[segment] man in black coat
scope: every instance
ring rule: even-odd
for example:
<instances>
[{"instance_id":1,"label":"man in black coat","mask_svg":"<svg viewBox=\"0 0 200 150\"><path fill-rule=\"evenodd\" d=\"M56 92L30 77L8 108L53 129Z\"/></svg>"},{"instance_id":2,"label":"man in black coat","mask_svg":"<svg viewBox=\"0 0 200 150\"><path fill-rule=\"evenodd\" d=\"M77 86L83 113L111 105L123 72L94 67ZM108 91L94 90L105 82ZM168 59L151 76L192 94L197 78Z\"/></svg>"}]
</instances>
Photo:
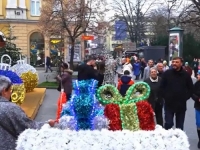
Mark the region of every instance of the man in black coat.
<instances>
[{"instance_id":1,"label":"man in black coat","mask_svg":"<svg viewBox=\"0 0 200 150\"><path fill-rule=\"evenodd\" d=\"M96 70L95 71L94 67L96 63L96 58L94 56L90 56L86 63L82 64L78 67L78 79L79 81L84 80L88 80L93 79L98 80L98 74Z\"/></svg>"},{"instance_id":2,"label":"man in black coat","mask_svg":"<svg viewBox=\"0 0 200 150\"><path fill-rule=\"evenodd\" d=\"M158 63L157 66L157 71L158 71L157 75L160 77L162 77L162 76L164 72L163 67L164 67L162 63Z\"/></svg>"},{"instance_id":3,"label":"man in black coat","mask_svg":"<svg viewBox=\"0 0 200 150\"><path fill-rule=\"evenodd\" d=\"M176 128L179 128L183 130L184 126L185 115L186 109L186 103L188 99L192 96L193 88L193 83L191 78L189 74L182 68L183 60L182 58L178 57L172 59L172 69L166 70L162 76L161 86L160 84L161 94L162 94L165 101L165 129L169 129L173 127L174 123L173 121L174 117L175 115L176 117Z\"/></svg>"}]
</instances>

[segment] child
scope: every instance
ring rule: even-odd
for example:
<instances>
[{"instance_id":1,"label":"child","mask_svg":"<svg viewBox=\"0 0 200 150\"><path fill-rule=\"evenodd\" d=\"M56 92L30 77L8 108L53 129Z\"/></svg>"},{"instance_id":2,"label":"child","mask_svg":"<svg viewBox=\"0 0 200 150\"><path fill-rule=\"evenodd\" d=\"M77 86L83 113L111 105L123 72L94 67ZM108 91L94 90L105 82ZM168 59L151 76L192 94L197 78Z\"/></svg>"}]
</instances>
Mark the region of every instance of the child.
<instances>
[{"instance_id":1,"label":"child","mask_svg":"<svg viewBox=\"0 0 200 150\"><path fill-rule=\"evenodd\" d=\"M125 70L124 73L123 77L122 75L121 78L118 83L118 89L121 95L124 96L126 95L126 91L128 90L130 86L134 84L134 80L133 82L131 75L130 77L130 72L127 70Z\"/></svg>"},{"instance_id":2,"label":"child","mask_svg":"<svg viewBox=\"0 0 200 150\"><path fill-rule=\"evenodd\" d=\"M197 132L199 140L198 143L197 147L200 149L200 70L198 70L197 77L197 81L194 85L194 91L192 97L192 98L195 102L194 107L195 108L196 120Z\"/></svg>"}]
</instances>

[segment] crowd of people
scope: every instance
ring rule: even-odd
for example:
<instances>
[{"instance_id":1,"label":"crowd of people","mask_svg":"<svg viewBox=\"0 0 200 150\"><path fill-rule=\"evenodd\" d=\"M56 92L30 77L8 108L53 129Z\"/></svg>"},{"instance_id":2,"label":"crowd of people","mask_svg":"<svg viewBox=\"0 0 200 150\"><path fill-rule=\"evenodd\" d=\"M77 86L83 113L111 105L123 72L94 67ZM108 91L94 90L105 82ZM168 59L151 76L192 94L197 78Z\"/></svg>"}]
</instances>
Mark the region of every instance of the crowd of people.
<instances>
[{"instance_id":1,"label":"crowd of people","mask_svg":"<svg viewBox=\"0 0 200 150\"><path fill-rule=\"evenodd\" d=\"M144 59L139 60L135 60L135 62L131 64L131 60L124 58L122 60L122 69L123 75L119 79L119 85L118 89L123 96L126 91L134 82L134 76L136 81L140 78L150 86L151 91L149 96L148 101L151 105L154 111L157 124L162 126L168 130L174 126L174 118L175 116L176 128L183 130L184 128L184 124L187 107L187 100L191 98L195 101L194 107L195 109L196 120L197 132L199 140L197 147L200 148L200 72L199 67L198 69L199 64L198 60L194 59L193 65L193 69L188 65L188 61L184 63L183 58L177 57L173 59L171 65L167 67L167 62L161 59L156 64L153 60L149 60L146 64ZM132 82L127 82L123 82L125 77L123 76L127 76L131 77ZM197 78L197 82L193 86L192 76L194 69L194 77ZM163 115L163 107L164 109L164 118Z\"/></svg>"},{"instance_id":2,"label":"crowd of people","mask_svg":"<svg viewBox=\"0 0 200 150\"><path fill-rule=\"evenodd\" d=\"M129 87L135 83L134 79L135 81L141 79L149 85L151 90L148 100L154 111L157 124L161 125L166 129L171 129L174 125L174 117L176 117L176 128L184 129L184 125L186 109L187 100L191 98L195 101L196 122L197 128L197 133L199 137L198 148L200 148L200 71L195 72L195 75L197 75L197 81L194 85L191 77L192 70L186 61L185 65L183 59L179 57L173 58L171 66L167 66L167 62L161 59L156 63L152 60L150 60L146 63L144 59L138 59L134 57L130 59L122 58L121 63L122 67L122 71L118 76L118 83L117 87L122 96L125 96L127 91ZM20 107L10 101L10 96L12 92L12 84L9 78L3 77L5 76L0 76L0 119L5 121L0 123L0 139L2 139L0 146L2 150L11 149L15 147L15 141L17 136L23 131L28 128L40 128L43 123L36 122L28 118L25 114ZM78 76L77 78L79 81L84 80L94 79L99 81L98 87L102 85L104 77L104 67L100 66L97 70L96 57L89 57L86 62L79 65L78 72ZM72 77L73 71L69 67L68 63L62 63L61 68L61 74L56 77L59 83L58 91L61 91L63 88L66 95L69 101L73 90L72 85ZM49 120L48 122L50 126L54 126L55 122L54 120ZM163 118L163 107L165 112Z\"/></svg>"}]
</instances>

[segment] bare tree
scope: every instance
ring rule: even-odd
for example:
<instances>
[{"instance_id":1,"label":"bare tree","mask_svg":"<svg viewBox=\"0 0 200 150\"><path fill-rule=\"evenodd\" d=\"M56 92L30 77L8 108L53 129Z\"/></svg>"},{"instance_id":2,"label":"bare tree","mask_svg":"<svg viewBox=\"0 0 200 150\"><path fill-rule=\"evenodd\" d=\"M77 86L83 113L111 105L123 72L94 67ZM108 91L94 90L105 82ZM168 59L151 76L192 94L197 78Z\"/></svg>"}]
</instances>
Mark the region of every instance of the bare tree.
<instances>
[{"instance_id":1,"label":"bare tree","mask_svg":"<svg viewBox=\"0 0 200 150\"><path fill-rule=\"evenodd\" d=\"M150 26L150 30L153 34L153 36L154 38L160 36L166 35L168 34L167 31L169 27L168 26L169 22L168 21L168 15L167 11L165 7L163 7L156 9L152 10L150 14L149 13L148 21Z\"/></svg>"},{"instance_id":2,"label":"bare tree","mask_svg":"<svg viewBox=\"0 0 200 150\"><path fill-rule=\"evenodd\" d=\"M70 68L74 69L73 68L74 50L74 49L76 41L80 36L86 33L87 29L93 28L95 25L95 21L98 17L98 15L102 15L104 10L100 8L101 4L105 1L95 0L44 0L44 6L46 7L42 7L41 11L41 15L40 19L39 24L42 30L46 35L51 36L59 35L63 34L68 36L69 38L70 43L71 47L70 52L71 52L70 59Z\"/></svg>"},{"instance_id":3,"label":"bare tree","mask_svg":"<svg viewBox=\"0 0 200 150\"><path fill-rule=\"evenodd\" d=\"M146 25L145 18L147 15L152 6L156 4L156 1L150 2L146 0L133 0L135 1L127 0L112 0L114 1L112 5L113 9L116 13L117 19L121 19L122 20L126 23L127 27L127 31L129 35L130 40L133 42L137 42L141 40L143 38L144 34L145 27L144 26Z\"/></svg>"}]
</instances>

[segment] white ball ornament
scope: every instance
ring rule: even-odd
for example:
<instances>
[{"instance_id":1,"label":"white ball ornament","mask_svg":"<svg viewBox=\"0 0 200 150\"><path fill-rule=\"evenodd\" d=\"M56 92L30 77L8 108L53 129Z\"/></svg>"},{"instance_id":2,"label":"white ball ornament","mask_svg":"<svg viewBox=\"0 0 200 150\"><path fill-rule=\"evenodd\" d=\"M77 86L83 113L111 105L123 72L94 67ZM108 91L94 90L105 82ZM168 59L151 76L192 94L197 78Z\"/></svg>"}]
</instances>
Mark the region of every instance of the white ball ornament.
<instances>
[{"instance_id":1,"label":"white ball ornament","mask_svg":"<svg viewBox=\"0 0 200 150\"><path fill-rule=\"evenodd\" d=\"M25 86L26 92L30 92L34 90L34 89L38 84L39 79L37 70L32 66L26 63L24 62L26 61L19 59L21 60L17 61L17 64L11 67L11 70L17 74L23 81Z\"/></svg>"}]
</instances>

